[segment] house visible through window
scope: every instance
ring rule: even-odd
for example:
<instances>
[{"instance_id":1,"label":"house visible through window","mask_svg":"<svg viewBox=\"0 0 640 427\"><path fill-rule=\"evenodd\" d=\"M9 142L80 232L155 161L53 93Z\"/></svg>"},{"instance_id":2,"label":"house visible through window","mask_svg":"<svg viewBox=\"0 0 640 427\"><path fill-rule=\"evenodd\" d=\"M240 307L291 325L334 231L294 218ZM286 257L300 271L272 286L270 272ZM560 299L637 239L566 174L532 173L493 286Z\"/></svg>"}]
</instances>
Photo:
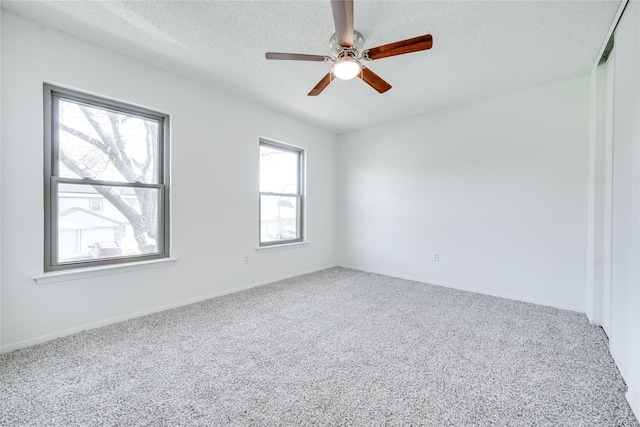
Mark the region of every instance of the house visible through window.
<instances>
[{"instance_id":1,"label":"house visible through window","mask_svg":"<svg viewBox=\"0 0 640 427\"><path fill-rule=\"evenodd\" d=\"M169 119L167 115L141 108L45 84L45 271L154 259L169 256L168 137Z\"/></svg>"},{"instance_id":2,"label":"house visible through window","mask_svg":"<svg viewBox=\"0 0 640 427\"><path fill-rule=\"evenodd\" d=\"M265 246L303 241L302 215L303 211L303 151L300 149L268 141L260 141L260 246Z\"/></svg>"}]
</instances>

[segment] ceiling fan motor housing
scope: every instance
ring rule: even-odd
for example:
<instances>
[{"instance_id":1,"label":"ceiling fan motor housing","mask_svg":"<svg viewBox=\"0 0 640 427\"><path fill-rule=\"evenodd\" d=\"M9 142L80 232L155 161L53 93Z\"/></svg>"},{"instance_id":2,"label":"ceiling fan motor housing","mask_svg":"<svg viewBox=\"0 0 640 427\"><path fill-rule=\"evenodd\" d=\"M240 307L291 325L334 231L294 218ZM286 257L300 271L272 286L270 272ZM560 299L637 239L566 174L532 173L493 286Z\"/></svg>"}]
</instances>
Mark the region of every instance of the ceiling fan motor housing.
<instances>
[{"instance_id":1,"label":"ceiling fan motor housing","mask_svg":"<svg viewBox=\"0 0 640 427\"><path fill-rule=\"evenodd\" d=\"M339 44L337 40L337 35L334 33L330 39L329 46L332 52L332 58L335 60L339 58L349 56L360 60L360 53L362 48L364 44L364 39L361 33L354 31L353 34L353 45L350 47L344 47Z\"/></svg>"}]
</instances>

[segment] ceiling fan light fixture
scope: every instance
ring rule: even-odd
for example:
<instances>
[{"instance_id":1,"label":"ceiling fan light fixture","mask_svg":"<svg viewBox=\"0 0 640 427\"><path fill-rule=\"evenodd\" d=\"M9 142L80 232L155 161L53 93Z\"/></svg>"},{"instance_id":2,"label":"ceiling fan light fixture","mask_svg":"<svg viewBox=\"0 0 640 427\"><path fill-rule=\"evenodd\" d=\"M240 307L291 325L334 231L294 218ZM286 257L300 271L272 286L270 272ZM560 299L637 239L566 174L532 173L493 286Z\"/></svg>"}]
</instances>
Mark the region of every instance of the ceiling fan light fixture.
<instances>
[{"instance_id":1,"label":"ceiling fan light fixture","mask_svg":"<svg viewBox=\"0 0 640 427\"><path fill-rule=\"evenodd\" d=\"M355 59L350 57L345 57L337 60L333 66L331 71L335 77L343 80L347 80L351 79L355 77L361 72L362 68L361 64Z\"/></svg>"}]
</instances>

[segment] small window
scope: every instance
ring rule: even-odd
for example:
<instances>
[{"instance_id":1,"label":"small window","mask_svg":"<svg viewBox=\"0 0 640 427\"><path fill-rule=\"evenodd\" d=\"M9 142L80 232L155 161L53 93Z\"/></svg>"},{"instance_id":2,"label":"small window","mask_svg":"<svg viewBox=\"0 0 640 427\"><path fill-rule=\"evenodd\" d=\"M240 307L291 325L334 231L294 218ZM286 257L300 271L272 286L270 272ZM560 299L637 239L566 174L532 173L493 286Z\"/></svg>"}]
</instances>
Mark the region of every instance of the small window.
<instances>
[{"instance_id":1,"label":"small window","mask_svg":"<svg viewBox=\"0 0 640 427\"><path fill-rule=\"evenodd\" d=\"M90 199L90 210L93 212L102 212L103 208L103 200L101 199Z\"/></svg>"},{"instance_id":2,"label":"small window","mask_svg":"<svg viewBox=\"0 0 640 427\"><path fill-rule=\"evenodd\" d=\"M260 246L266 246L303 241L303 228L302 224L303 212L303 150L286 145L265 141L260 141L260 201L259 205L260 213Z\"/></svg>"},{"instance_id":3,"label":"small window","mask_svg":"<svg viewBox=\"0 0 640 427\"><path fill-rule=\"evenodd\" d=\"M44 84L45 112L45 271L50 271L169 257L169 161L168 154L169 116L147 109Z\"/></svg>"}]
</instances>

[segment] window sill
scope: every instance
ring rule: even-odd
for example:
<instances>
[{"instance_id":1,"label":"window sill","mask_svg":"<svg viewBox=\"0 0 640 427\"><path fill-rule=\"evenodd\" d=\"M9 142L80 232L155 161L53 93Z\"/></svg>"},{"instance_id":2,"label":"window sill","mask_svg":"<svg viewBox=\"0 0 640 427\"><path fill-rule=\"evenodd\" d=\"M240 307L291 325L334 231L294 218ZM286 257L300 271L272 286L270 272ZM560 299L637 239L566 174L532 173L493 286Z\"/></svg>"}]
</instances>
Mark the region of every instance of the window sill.
<instances>
[{"instance_id":1,"label":"window sill","mask_svg":"<svg viewBox=\"0 0 640 427\"><path fill-rule=\"evenodd\" d=\"M116 264L106 266L57 271L32 276L32 278L38 285L88 278L141 270L171 265L178 259L169 257L155 260L135 262L123 264Z\"/></svg>"},{"instance_id":2,"label":"window sill","mask_svg":"<svg viewBox=\"0 0 640 427\"><path fill-rule=\"evenodd\" d=\"M256 248L257 253L258 252L278 250L291 249L291 248L307 246L309 242L308 241L304 241L302 242L289 243L283 244L279 244L267 246L261 246Z\"/></svg>"}]
</instances>

